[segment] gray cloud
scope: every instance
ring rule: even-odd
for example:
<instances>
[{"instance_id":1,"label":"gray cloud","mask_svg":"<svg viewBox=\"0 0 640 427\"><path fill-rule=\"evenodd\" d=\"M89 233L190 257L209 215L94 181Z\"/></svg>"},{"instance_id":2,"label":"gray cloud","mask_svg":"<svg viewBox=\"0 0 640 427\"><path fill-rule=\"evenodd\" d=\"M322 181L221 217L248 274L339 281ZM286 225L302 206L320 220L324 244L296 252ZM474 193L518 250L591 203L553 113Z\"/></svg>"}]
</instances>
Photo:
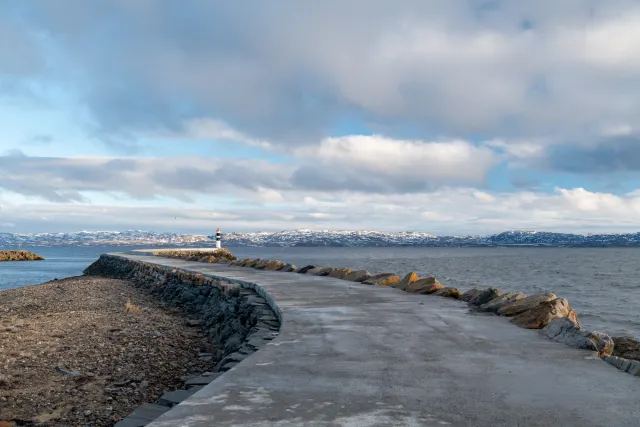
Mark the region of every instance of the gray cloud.
<instances>
[{"instance_id":1,"label":"gray cloud","mask_svg":"<svg viewBox=\"0 0 640 427\"><path fill-rule=\"evenodd\" d=\"M98 123L94 133L109 141L130 141L136 133L163 130L180 130L185 120L203 117L220 118L253 137L285 142L307 143L327 134L335 122L346 115L365 118L375 128L394 132L400 122L424 132L457 135L543 135L559 130L575 134L606 121L632 121L640 111L636 61L623 61L614 48L622 45L630 58L638 50L631 33L619 40L610 36L606 25L619 23L632 31L639 16L636 3L630 0L595 1L569 0L560 4L551 0L482 2L422 0L389 1L255 2L248 8L242 3L211 0L184 3L65 0L53 3L12 1L11 35L25 41L0 69L11 75L36 73L46 79L81 90L79 95ZM32 40L35 34L43 35L65 58L64 62L44 61L52 54Z\"/></svg>"},{"instance_id":2,"label":"gray cloud","mask_svg":"<svg viewBox=\"0 0 640 427\"><path fill-rule=\"evenodd\" d=\"M547 157L543 160L548 168L558 171L582 174L586 173L595 174L622 172L640 172L640 134L633 135L604 138L593 142L587 145L581 145L575 144L551 147L548 150Z\"/></svg>"}]
</instances>

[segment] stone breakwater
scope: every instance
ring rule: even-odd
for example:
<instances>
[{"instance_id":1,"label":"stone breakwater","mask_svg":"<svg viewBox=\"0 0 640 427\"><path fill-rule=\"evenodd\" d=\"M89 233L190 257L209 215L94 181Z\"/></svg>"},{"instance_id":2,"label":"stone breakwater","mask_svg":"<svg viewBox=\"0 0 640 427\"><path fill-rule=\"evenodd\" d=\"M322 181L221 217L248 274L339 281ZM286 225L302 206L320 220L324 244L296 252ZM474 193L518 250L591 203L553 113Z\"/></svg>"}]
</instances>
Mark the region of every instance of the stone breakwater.
<instances>
[{"instance_id":1,"label":"stone breakwater","mask_svg":"<svg viewBox=\"0 0 640 427\"><path fill-rule=\"evenodd\" d=\"M44 260L44 257L41 256L28 251L22 250L4 250L0 252L0 262L7 261L25 261L40 260Z\"/></svg>"},{"instance_id":2,"label":"stone breakwater","mask_svg":"<svg viewBox=\"0 0 640 427\"><path fill-rule=\"evenodd\" d=\"M279 311L267 294L261 295L254 289L236 284L180 269L164 267L160 265L135 261L113 255L103 255L85 270L84 274L130 280L137 286L146 290L168 305L180 308L187 313L199 319L192 324L204 328L210 339L218 347L218 354L212 354L219 362L213 371L186 381L182 390L169 391L161 396L157 402L145 404L133 411L128 417L116 424L117 427L126 427L144 425L196 392L239 363L266 343L274 339L279 333L281 322Z\"/></svg>"},{"instance_id":3,"label":"stone breakwater","mask_svg":"<svg viewBox=\"0 0 640 427\"><path fill-rule=\"evenodd\" d=\"M590 350L605 361L619 369L640 377L640 342L628 337L619 337L613 338L604 333L582 329L577 314L570 306L567 300L559 297L554 293L548 292L527 296L521 292L503 292L495 288L479 289L475 288L463 293L459 289L444 286L434 277L420 278L415 272L411 272L402 277L392 273L372 274L366 270L353 271L347 268L339 268L311 265L300 268L280 260L264 259L236 259L229 265L265 270L293 272L310 275L324 276L361 283L365 285L389 286L412 294L425 294L460 300L467 303L473 313L509 317L511 323L523 328L540 330L542 334L556 341L575 348ZM620 349L616 349L615 340L623 344Z\"/></svg>"}]
</instances>

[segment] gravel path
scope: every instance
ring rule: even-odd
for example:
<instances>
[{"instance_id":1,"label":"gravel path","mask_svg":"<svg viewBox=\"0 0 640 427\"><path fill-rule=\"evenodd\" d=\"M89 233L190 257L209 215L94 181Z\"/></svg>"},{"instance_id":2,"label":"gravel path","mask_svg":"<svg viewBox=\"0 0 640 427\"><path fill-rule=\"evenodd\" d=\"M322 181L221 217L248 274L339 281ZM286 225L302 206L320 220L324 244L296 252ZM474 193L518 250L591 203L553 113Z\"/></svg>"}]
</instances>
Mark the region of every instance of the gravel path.
<instances>
[{"instance_id":1,"label":"gravel path","mask_svg":"<svg viewBox=\"0 0 640 427\"><path fill-rule=\"evenodd\" d=\"M126 281L84 276L50 282L40 285L9 290L0 292L0 426L31 424L46 426L111 426L141 403L155 401L162 392L180 387L185 378L212 369L216 360L206 362L198 359L198 352L216 353L200 329L186 326L186 318L174 309L167 308Z\"/></svg>"}]
</instances>

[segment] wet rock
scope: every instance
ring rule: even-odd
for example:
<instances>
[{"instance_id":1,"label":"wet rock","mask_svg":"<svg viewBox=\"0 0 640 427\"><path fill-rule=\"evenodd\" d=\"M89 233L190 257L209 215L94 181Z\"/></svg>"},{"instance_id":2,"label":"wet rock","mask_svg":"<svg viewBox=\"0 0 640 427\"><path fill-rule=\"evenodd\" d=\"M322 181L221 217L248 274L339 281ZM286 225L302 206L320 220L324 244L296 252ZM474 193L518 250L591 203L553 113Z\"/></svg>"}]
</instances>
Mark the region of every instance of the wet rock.
<instances>
[{"instance_id":1,"label":"wet rock","mask_svg":"<svg viewBox=\"0 0 640 427\"><path fill-rule=\"evenodd\" d=\"M515 316L526 311L530 310L543 303L556 299L558 297L553 293L548 292L546 293L540 293L526 297L505 305L498 309L497 314L508 317Z\"/></svg>"},{"instance_id":2,"label":"wet rock","mask_svg":"<svg viewBox=\"0 0 640 427\"><path fill-rule=\"evenodd\" d=\"M597 352L599 356L608 356L612 354L614 347L614 341L607 335L602 333L589 331L581 329L580 325L565 317L555 319L541 330L542 334L554 340L575 348L591 350Z\"/></svg>"},{"instance_id":3,"label":"wet rock","mask_svg":"<svg viewBox=\"0 0 640 427\"><path fill-rule=\"evenodd\" d=\"M491 312L495 313L502 307L515 301L525 298L525 295L521 292L508 292L502 294L499 296L490 300L490 301L483 304L478 307L478 310L482 312Z\"/></svg>"},{"instance_id":4,"label":"wet rock","mask_svg":"<svg viewBox=\"0 0 640 427\"><path fill-rule=\"evenodd\" d=\"M404 290L405 292L419 294L431 294L445 287L434 277L430 277L421 279L407 286Z\"/></svg>"},{"instance_id":5,"label":"wet rock","mask_svg":"<svg viewBox=\"0 0 640 427\"><path fill-rule=\"evenodd\" d=\"M470 301L484 291L481 290L476 288L474 288L461 294L459 300L463 301L468 302Z\"/></svg>"},{"instance_id":6,"label":"wet rock","mask_svg":"<svg viewBox=\"0 0 640 427\"><path fill-rule=\"evenodd\" d=\"M445 287L441 289L440 289L433 293L433 295L438 296L456 299L460 299L459 298L461 294L460 291L456 288Z\"/></svg>"},{"instance_id":7,"label":"wet rock","mask_svg":"<svg viewBox=\"0 0 640 427\"><path fill-rule=\"evenodd\" d=\"M468 301L470 305L475 305L479 306L488 302L495 298L499 297L502 293L496 288L487 288L479 293Z\"/></svg>"},{"instance_id":8,"label":"wet rock","mask_svg":"<svg viewBox=\"0 0 640 427\"><path fill-rule=\"evenodd\" d=\"M314 268L316 268L316 266L312 265L307 265L297 270L297 273L301 274L305 274L310 270Z\"/></svg>"},{"instance_id":9,"label":"wet rock","mask_svg":"<svg viewBox=\"0 0 640 427\"><path fill-rule=\"evenodd\" d=\"M381 273L370 278L362 282L364 284L375 285L386 286L390 286L398 282L402 279L400 277L392 273Z\"/></svg>"},{"instance_id":10,"label":"wet rock","mask_svg":"<svg viewBox=\"0 0 640 427\"><path fill-rule=\"evenodd\" d=\"M330 272L328 276L334 278L341 279L351 272L351 270L347 268L335 268Z\"/></svg>"},{"instance_id":11,"label":"wet rock","mask_svg":"<svg viewBox=\"0 0 640 427\"><path fill-rule=\"evenodd\" d=\"M578 324L577 315L569 305L567 300L562 298L557 298L550 301L545 301L531 309L515 316L510 322L524 328L533 329L539 329L543 328L556 318L568 318Z\"/></svg>"},{"instance_id":12,"label":"wet rock","mask_svg":"<svg viewBox=\"0 0 640 427\"><path fill-rule=\"evenodd\" d=\"M265 265L263 269L265 270L276 271L281 269L285 267L286 263L282 261L278 260L273 260L271 261L270 261Z\"/></svg>"},{"instance_id":13,"label":"wet rock","mask_svg":"<svg viewBox=\"0 0 640 427\"><path fill-rule=\"evenodd\" d=\"M613 356L634 360L640 361L640 341L634 338L630 337L612 337L615 344L615 347L613 352Z\"/></svg>"},{"instance_id":14,"label":"wet rock","mask_svg":"<svg viewBox=\"0 0 640 427\"><path fill-rule=\"evenodd\" d=\"M401 281L397 283L392 285L395 289L396 288L403 290L408 286L418 281L419 279L418 275L414 272L410 272L403 277Z\"/></svg>"},{"instance_id":15,"label":"wet rock","mask_svg":"<svg viewBox=\"0 0 640 427\"><path fill-rule=\"evenodd\" d=\"M627 359L615 356L607 356L603 358L606 362L625 372L629 373L635 376L640 376L640 361Z\"/></svg>"},{"instance_id":16,"label":"wet rock","mask_svg":"<svg viewBox=\"0 0 640 427\"><path fill-rule=\"evenodd\" d=\"M357 271L353 271L345 275L342 279L345 280L356 282L362 282L368 279L373 276L367 271L365 270L359 270Z\"/></svg>"}]
</instances>

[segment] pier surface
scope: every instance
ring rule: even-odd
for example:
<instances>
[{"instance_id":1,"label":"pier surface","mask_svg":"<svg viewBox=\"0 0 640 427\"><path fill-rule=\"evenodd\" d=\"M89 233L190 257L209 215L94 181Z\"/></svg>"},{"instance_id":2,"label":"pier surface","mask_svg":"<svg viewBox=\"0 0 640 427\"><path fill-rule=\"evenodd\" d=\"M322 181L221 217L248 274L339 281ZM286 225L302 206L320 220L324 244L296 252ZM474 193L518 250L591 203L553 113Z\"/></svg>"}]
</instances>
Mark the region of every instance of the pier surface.
<instances>
[{"instance_id":1,"label":"pier surface","mask_svg":"<svg viewBox=\"0 0 640 427\"><path fill-rule=\"evenodd\" d=\"M454 426L467 427L498 426L601 426L640 427L640 380L592 356L591 352L570 348L546 338L535 331L518 328L503 317L469 314L466 303L436 296L408 294L399 290L323 277L267 271L133 254L113 254L134 260L177 268L229 280L256 284L271 297L281 311L283 323L279 336L219 378L151 423L150 427L267 426L291 427L316 426Z\"/></svg>"}]
</instances>

